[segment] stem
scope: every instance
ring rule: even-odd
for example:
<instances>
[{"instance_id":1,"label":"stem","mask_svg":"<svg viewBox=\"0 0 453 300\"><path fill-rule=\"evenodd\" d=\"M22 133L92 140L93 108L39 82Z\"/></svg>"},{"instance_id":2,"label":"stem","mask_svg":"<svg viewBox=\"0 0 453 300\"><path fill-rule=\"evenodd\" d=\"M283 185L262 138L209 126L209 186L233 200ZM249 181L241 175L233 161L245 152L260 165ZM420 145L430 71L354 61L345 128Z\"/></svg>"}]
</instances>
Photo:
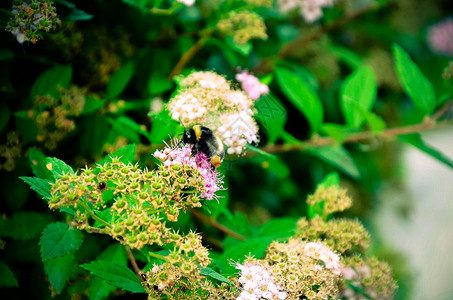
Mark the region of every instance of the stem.
<instances>
[{"instance_id":1,"label":"stem","mask_svg":"<svg viewBox=\"0 0 453 300\"><path fill-rule=\"evenodd\" d=\"M245 241L246 237L238 233L233 231L225 226L219 223L214 219L206 216L200 212L194 209L191 209L190 212L192 215L201 220L201 221L214 227L225 233L227 235L233 238L241 241Z\"/></svg>"},{"instance_id":2,"label":"stem","mask_svg":"<svg viewBox=\"0 0 453 300\"><path fill-rule=\"evenodd\" d=\"M159 259L166 261L168 261L168 259L166 257L159 254L157 254L152 252L147 253L151 256L156 258Z\"/></svg>"},{"instance_id":3,"label":"stem","mask_svg":"<svg viewBox=\"0 0 453 300\"><path fill-rule=\"evenodd\" d=\"M293 53L305 47L310 43L318 39L323 35L334 29L338 28L352 20L362 15L374 10L381 8L383 5L376 2L371 2L367 5L365 5L358 9L354 11L347 13L331 22L332 23L325 24L320 27L315 31L309 35L304 37L300 39L295 40L279 51L278 56L283 59L289 56Z\"/></svg>"},{"instance_id":4,"label":"stem","mask_svg":"<svg viewBox=\"0 0 453 300\"><path fill-rule=\"evenodd\" d=\"M183 54L178 62L171 72L169 76L169 80L172 80L174 76L180 74L182 70L196 53L200 51L209 38L210 32L208 31L203 37L199 39L196 43Z\"/></svg>"},{"instance_id":5,"label":"stem","mask_svg":"<svg viewBox=\"0 0 453 300\"><path fill-rule=\"evenodd\" d=\"M450 123L437 123L432 119L428 119L423 122L418 124L388 129L378 133L371 131L361 132L352 134L343 140L342 144L358 142L371 139L377 137L385 138L384 139L418 132L426 130L440 127L444 125L453 125ZM339 143L335 139L328 137L321 137L290 145L287 144L279 145L266 146L260 149L268 153L274 153L296 151L301 151L315 147L323 147L335 145ZM250 155L254 155L251 152Z\"/></svg>"},{"instance_id":6,"label":"stem","mask_svg":"<svg viewBox=\"0 0 453 300\"><path fill-rule=\"evenodd\" d=\"M131 250L129 247L125 246L128 256L134 270L134 271L138 277L139 277L142 282L143 280L143 279L140 275L141 270L140 270L138 266Z\"/></svg>"},{"instance_id":7,"label":"stem","mask_svg":"<svg viewBox=\"0 0 453 300\"><path fill-rule=\"evenodd\" d=\"M169 9L163 9L155 7L149 9L149 12L153 14L166 15L170 15L174 12L176 7L174 9L173 7Z\"/></svg>"},{"instance_id":8,"label":"stem","mask_svg":"<svg viewBox=\"0 0 453 300\"><path fill-rule=\"evenodd\" d=\"M81 201L78 201L78 204L82 206L90 215L93 219L99 222L105 226L110 228L114 227L113 226L100 218L86 205L87 204Z\"/></svg>"}]
</instances>

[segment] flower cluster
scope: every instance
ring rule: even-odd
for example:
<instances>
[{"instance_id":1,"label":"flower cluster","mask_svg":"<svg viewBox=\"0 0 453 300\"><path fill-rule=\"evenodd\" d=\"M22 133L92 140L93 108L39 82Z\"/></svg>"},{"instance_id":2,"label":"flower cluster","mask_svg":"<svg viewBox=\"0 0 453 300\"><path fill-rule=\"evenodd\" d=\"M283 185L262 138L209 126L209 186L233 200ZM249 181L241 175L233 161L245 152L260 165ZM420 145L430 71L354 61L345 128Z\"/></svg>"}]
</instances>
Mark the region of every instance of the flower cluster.
<instances>
[{"instance_id":1,"label":"flower cluster","mask_svg":"<svg viewBox=\"0 0 453 300\"><path fill-rule=\"evenodd\" d=\"M11 32L16 38L18 42L22 44L26 41L29 41L35 43L42 38L42 32L48 32L55 29L57 25L61 25L61 22L57 16L56 9L53 5L53 1L49 0L14 0L12 12L14 16L7 25L7 30Z\"/></svg>"},{"instance_id":2,"label":"flower cluster","mask_svg":"<svg viewBox=\"0 0 453 300\"><path fill-rule=\"evenodd\" d=\"M352 200L346 194L346 190L340 188L336 186L326 187L324 185L320 185L316 190L314 194L309 196L306 203L312 206L321 205L324 212L328 215L337 212L341 212L351 207L352 205Z\"/></svg>"},{"instance_id":3,"label":"flower cluster","mask_svg":"<svg viewBox=\"0 0 453 300\"><path fill-rule=\"evenodd\" d=\"M254 112L254 101L250 98L246 92L232 89L230 83L223 77L213 72L194 72L180 81L180 92L169 102L168 107L173 119L178 120L185 126L188 127L198 124L210 128L222 141L226 145L228 154L242 154L247 143L258 143L258 126L253 118Z\"/></svg>"},{"instance_id":4,"label":"flower cluster","mask_svg":"<svg viewBox=\"0 0 453 300\"><path fill-rule=\"evenodd\" d=\"M83 111L85 104L85 98L86 90L73 86L71 88L65 89L60 87L58 91L60 95L59 99L56 99L51 96L36 96L33 108L28 111L28 115L36 124L38 129L37 138L36 138L38 142L43 142L45 147L52 150L56 148L58 143L70 132L76 128L76 124L72 118L77 116Z\"/></svg>"},{"instance_id":5,"label":"flower cluster","mask_svg":"<svg viewBox=\"0 0 453 300\"><path fill-rule=\"evenodd\" d=\"M262 95L268 94L269 90L268 86L259 82L258 78L257 78L251 74L249 74L247 70L243 71L243 72L236 74L236 78L240 83L241 81L242 88L245 92L246 91L251 99L256 100Z\"/></svg>"},{"instance_id":6,"label":"flower cluster","mask_svg":"<svg viewBox=\"0 0 453 300\"><path fill-rule=\"evenodd\" d=\"M345 284L342 288L339 296L349 299L368 299L356 292L352 287L358 287L364 291L371 299L382 300L392 299L396 288L390 267L385 263L373 257L367 258L362 258L358 256L350 257L344 260L345 265L342 271L342 275L345 280Z\"/></svg>"},{"instance_id":7,"label":"flower cluster","mask_svg":"<svg viewBox=\"0 0 453 300\"><path fill-rule=\"evenodd\" d=\"M296 232L295 237L308 241L321 240L328 246L342 254L357 252L363 253L368 249L370 242L369 234L360 222L354 220L340 219L333 219L326 222L319 217L314 217L313 219L309 220L302 218L297 222Z\"/></svg>"},{"instance_id":8,"label":"flower cluster","mask_svg":"<svg viewBox=\"0 0 453 300\"><path fill-rule=\"evenodd\" d=\"M183 4L186 6L190 6L194 5L195 1L196 0L177 0L175 1Z\"/></svg>"},{"instance_id":9,"label":"flower cluster","mask_svg":"<svg viewBox=\"0 0 453 300\"><path fill-rule=\"evenodd\" d=\"M451 19L446 19L432 26L428 31L428 43L433 52L444 55L451 56L453 57L453 19L449 18Z\"/></svg>"},{"instance_id":10,"label":"flower cluster","mask_svg":"<svg viewBox=\"0 0 453 300\"><path fill-rule=\"evenodd\" d=\"M204 268L210 264L209 251L202 245L200 235L194 233L190 233L185 236L174 240L175 245L174 250L170 252L167 256L154 255L158 258L162 259L166 262L160 265L155 264L150 271L142 273L142 278L144 278L143 285L147 291L150 299L161 299L161 295L166 295L170 299L183 295L187 297L186 291L203 287L199 283L203 278L200 273L200 269Z\"/></svg>"},{"instance_id":11,"label":"flower cluster","mask_svg":"<svg viewBox=\"0 0 453 300\"><path fill-rule=\"evenodd\" d=\"M300 14L304 18L307 23L312 23L319 19L323 16L323 11L321 10L325 7L332 7L335 1L336 0L279 0L278 3L279 8L282 13L286 13L298 9Z\"/></svg>"},{"instance_id":12,"label":"flower cluster","mask_svg":"<svg viewBox=\"0 0 453 300\"><path fill-rule=\"evenodd\" d=\"M231 11L225 19L221 19L217 24L217 28L226 35L233 35L234 41L238 44L246 44L249 40L254 39L267 39L266 28L263 18L259 15L253 12L249 11L240 11L242 12Z\"/></svg>"},{"instance_id":13,"label":"flower cluster","mask_svg":"<svg viewBox=\"0 0 453 300\"><path fill-rule=\"evenodd\" d=\"M180 210L192 207L200 207L202 198L213 199L217 190L221 188L221 182L217 177L216 170L212 170L210 163L204 158L198 155L190 156L190 147L180 147L166 148L161 152L157 152L156 156L164 160L164 164L154 171L142 170L136 165L122 163L117 157L93 170L88 167L79 174L69 172L61 175L52 186L49 207L53 209L69 207L77 212L73 223L77 228L109 234L120 242L133 248L139 249L148 244L154 244L161 245L178 240L180 236L166 227L164 218L172 222L177 221ZM100 229L93 229L97 223L91 225L87 223L90 216L104 226ZM93 210L101 211L102 216L109 216L103 220ZM110 207L105 209L105 201L112 203Z\"/></svg>"},{"instance_id":14,"label":"flower cluster","mask_svg":"<svg viewBox=\"0 0 453 300\"><path fill-rule=\"evenodd\" d=\"M287 293L287 299L297 299L300 297L304 297L308 299L324 299L333 298L339 291L340 274L341 266L339 256L322 243L316 242L306 242L291 238L287 243L282 243L274 242L268 247L265 259L269 266L272 274L276 279L277 284L282 287Z\"/></svg>"},{"instance_id":15,"label":"flower cluster","mask_svg":"<svg viewBox=\"0 0 453 300\"><path fill-rule=\"evenodd\" d=\"M15 166L15 159L21 156L22 150L22 144L18 133L13 131L8 133L6 137L6 143L1 145L0 146L0 158L2 159L0 163L0 170L5 169L6 171L10 171L14 170Z\"/></svg>"},{"instance_id":16,"label":"flower cluster","mask_svg":"<svg viewBox=\"0 0 453 300\"><path fill-rule=\"evenodd\" d=\"M247 262L242 265L238 263L235 267L241 271L241 275L238 281L242 286L242 291L240 295L237 299L239 300L256 299L286 299L286 293L282 292L282 288L275 284L275 280L269 271L262 265Z\"/></svg>"}]
</instances>

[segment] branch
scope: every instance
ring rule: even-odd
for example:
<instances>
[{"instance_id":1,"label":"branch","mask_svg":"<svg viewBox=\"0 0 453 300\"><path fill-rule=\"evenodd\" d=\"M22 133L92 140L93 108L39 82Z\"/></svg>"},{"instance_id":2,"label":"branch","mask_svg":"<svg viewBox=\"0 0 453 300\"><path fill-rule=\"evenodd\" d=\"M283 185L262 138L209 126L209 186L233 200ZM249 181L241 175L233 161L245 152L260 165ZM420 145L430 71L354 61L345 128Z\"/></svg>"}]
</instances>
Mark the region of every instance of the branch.
<instances>
[{"instance_id":1,"label":"branch","mask_svg":"<svg viewBox=\"0 0 453 300\"><path fill-rule=\"evenodd\" d=\"M281 49L278 53L279 58L283 59L289 56L293 53L308 45L310 43L318 39L323 35L329 32L334 29L338 28L352 20L371 11L373 11L383 6L376 2L370 2L369 4L362 7L354 11L347 13L331 22L332 23L325 24L319 27L313 32L311 34L300 39L295 40L286 46Z\"/></svg>"},{"instance_id":2,"label":"branch","mask_svg":"<svg viewBox=\"0 0 453 300\"><path fill-rule=\"evenodd\" d=\"M131 250L129 247L125 246L128 256L134 270L134 271L138 277L139 277L142 282L143 280L142 276L140 276L140 273L141 271L138 266Z\"/></svg>"},{"instance_id":3,"label":"branch","mask_svg":"<svg viewBox=\"0 0 453 300\"><path fill-rule=\"evenodd\" d=\"M343 144L363 141L378 137L385 139L402 135L420 132L426 130L436 128L443 126L451 126L451 123L436 123L434 118L427 118L423 122L418 124L388 129L384 130L379 133L377 133L370 131L355 133L350 135L341 142ZM294 144L272 145L260 149L268 153L274 153L296 151L303 151L315 147L323 147L336 145L339 142L334 139L329 137L320 137ZM442 116L438 114L439 117ZM432 116L436 116L436 114Z\"/></svg>"},{"instance_id":4,"label":"branch","mask_svg":"<svg viewBox=\"0 0 453 300\"><path fill-rule=\"evenodd\" d=\"M216 220L206 216L200 212L194 209L190 210L191 215L192 215L197 218L203 222L212 226L223 232L227 235L233 238L241 241L245 241L246 237L238 233L233 231L225 226L217 222Z\"/></svg>"},{"instance_id":5,"label":"branch","mask_svg":"<svg viewBox=\"0 0 453 300\"><path fill-rule=\"evenodd\" d=\"M210 32L203 34L203 37L199 39L196 43L183 54L171 72L169 76L169 80L172 80L174 76L180 74L183 69L196 53L198 53L207 41L209 38Z\"/></svg>"}]
</instances>

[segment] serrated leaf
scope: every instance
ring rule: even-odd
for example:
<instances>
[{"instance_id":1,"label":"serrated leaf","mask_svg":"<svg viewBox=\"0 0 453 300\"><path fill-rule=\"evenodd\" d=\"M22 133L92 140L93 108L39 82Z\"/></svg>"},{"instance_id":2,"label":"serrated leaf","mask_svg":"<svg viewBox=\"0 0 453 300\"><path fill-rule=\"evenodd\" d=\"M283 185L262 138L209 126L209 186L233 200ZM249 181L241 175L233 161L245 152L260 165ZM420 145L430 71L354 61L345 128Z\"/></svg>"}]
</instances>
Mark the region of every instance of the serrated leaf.
<instances>
[{"instance_id":1,"label":"serrated leaf","mask_svg":"<svg viewBox=\"0 0 453 300\"><path fill-rule=\"evenodd\" d=\"M418 109L426 114L431 114L434 110L436 103L434 89L431 83L424 75L406 52L398 45L394 44L393 47L393 51L397 73L402 84L404 90L412 100L416 108Z\"/></svg>"},{"instance_id":2,"label":"serrated leaf","mask_svg":"<svg viewBox=\"0 0 453 300\"><path fill-rule=\"evenodd\" d=\"M56 90L60 86L64 88L69 88L72 76L72 69L70 65L66 66L57 66L51 69L44 71L37 79L32 86L30 94L33 101L37 95L44 96L50 95L56 99L60 99L60 93Z\"/></svg>"},{"instance_id":3,"label":"serrated leaf","mask_svg":"<svg viewBox=\"0 0 453 300\"><path fill-rule=\"evenodd\" d=\"M364 112L369 112L373 106L376 99L377 85L373 70L367 66L362 66L346 79L342 86L341 93L341 108L347 124L352 127L360 127L365 120Z\"/></svg>"},{"instance_id":4,"label":"serrated leaf","mask_svg":"<svg viewBox=\"0 0 453 300\"><path fill-rule=\"evenodd\" d=\"M34 238L39 236L42 231L46 225L50 223L52 219L47 215L41 213L33 212L20 212L13 215L12 217L0 220L0 235L8 237L15 239L21 239L25 240Z\"/></svg>"},{"instance_id":5,"label":"serrated leaf","mask_svg":"<svg viewBox=\"0 0 453 300\"><path fill-rule=\"evenodd\" d=\"M35 177L18 177L21 179L30 186L31 189L35 191L47 201L51 199L50 188L51 190L51 184L48 180Z\"/></svg>"},{"instance_id":6,"label":"serrated leaf","mask_svg":"<svg viewBox=\"0 0 453 300\"><path fill-rule=\"evenodd\" d=\"M75 275L75 273L77 266L73 252L67 255L44 261L44 270L48 278L49 282L55 289L57 293L61 293L64 288L71 277Z\"/></svg>"},{"instance_id":7,"label":"serrated leaf","mask_svg":"<svg viewBox=\"0 0 453 300\"><path fill-rule=\"evenodd\" d=\"M205 268L201 270L200 271L200 275L207 276L208 276L217 280L221 282L228 283L226 284L234 285L232 282L225 277L220 274L212 269L208 267Z\"/></svg>"},{"instance_id":8,"label":"serrated leaf","mask_svg":"<svg viewBox=\"0 0 453 300\"><path fill-rule=\"evenodd\" d=\"M419 133L414 134L404 135L398 137L399 140L403 142L407 143L415 147L429 155L448 166L453 169L453 160L442 153L439 150L435 149L431 146L426 144L422 139Z\"/></svg>"},{"instance_id":9,"label":"serrated leaf","mask_svg":"<svg viewBox=\"0 0 453 300\"><path fill-rule=\"evenodd\" d=\"M112 157L120 157L120 161L126 164L131 163L134 161L135 151L135 144L131 144L121 148L115 152L107 156L97 164L102 165L103 165L107 162L112 162Z\"/></svg>"},{"instance_id":10,"label":"serrated leaf","mask_svg":"<svg viewBox=\"0 0 453 300\"><path fill-rule=\"evenodd\" d=\"M43 261L54 258L63 256L72 251L78 250L83 240L83 235L79 230L71 228L65 223L58 222L48 225L44 230L40 241L41 251L41 256Z\"/></svg>"},{"instance_id":11,"label":"serrated leaf","mask_svg":"<svg viewBox=\"0 0 453 300\"><path fill-rule=\"evenodd\" d=\"M47 168L46 165L47 164L45 155L39 150L34 148L29 148L28 152L29 156L30 164L34 174L36 176L43 179L49 179L49 180L53 179L52 174Z\"/></svg>"},{"instance_id":12,"label":"serrated leaf","mask_svg":"<svg viewBox=\"0 0 453 300\"><path fill-rule=\"evenodd\" d=\"M279 85L284 93L295 106L307 119L310 125L312 133L318 132L323 121L323 108L320 100L316 93L296 74L286 69L277 67L275 71Z\"/></svg>"},{"instance_id":13,"label":"serrated leaf","mask_svg":"<svg viewBox=\"0 0 453 300\"><path fill-rule=\"evenodd\" d=\"M10 269L4 262L0 261L0 287L18 287L19 285L15 277L13 272Z\"/></svg>"},{"instance_id":14,"label":"serrated leaf","mask_svg":"<svg viewBox=\"0 0 453 300\"><path fill-rule=\"evenodd\" d=\"M287 113L285 108L280 102L280 101L271 94L260 96L260 98L255 103L255 107L259 113L255 115L256 118L264 128L268 137L268 143L275 143L277 139L281 136L284 131L284 127L287 120Z\"/></svg>"},{"instance_id":15,"label":"serrated leaf","mask_svg":"<svg viewBox=\"0 0 453 300\"><path fill-rule=\"evenodd\" d=\"M112 285L131 292L134 293L145 293L145 290L141 284L141 282L137 275L132 271L126 267L114 262L99 260L92 262L88 264L81 265L81 267L87 270L91 273L104 279L108 283Z\"/></svg>"},{"instance_id":16,"label":"serrated leaf","mask_svg":"<svg viewBox=\"0 0 453 300\"><path fill-rule=\"evenodd\" d=\"M64 162L63 161L56 158L47 157L46 160L46 167L53 175L55 179L61 178L60 177L64 174L74 174L72 167L68 165Z\"/></svg>"},{"instance_id":17,"label":"serrated leaf","mask_svg":"<svg viewBox=\"0 0 453 300\"><path fill-rule=\"evenodd\" d=\"M360 178L360 173L354 161L348 152L342 147L336 146L331 147L322 147L314 149L308 149L307 151L311 154L334 166L338 168L347 174L354 178Z\"/></svg>"},{"instance_id":18,"label":"serrated leaf","mask_svg":"<svg viewBox=\"0 0 453 300\"><path fill-rule=\"evenodd\" d=\"M106 98L109 99L115 99L123 92L133 75L135 67L133 62L129 62L116 71L111 77L107 85Z\"/></svg>"}]
</instances>

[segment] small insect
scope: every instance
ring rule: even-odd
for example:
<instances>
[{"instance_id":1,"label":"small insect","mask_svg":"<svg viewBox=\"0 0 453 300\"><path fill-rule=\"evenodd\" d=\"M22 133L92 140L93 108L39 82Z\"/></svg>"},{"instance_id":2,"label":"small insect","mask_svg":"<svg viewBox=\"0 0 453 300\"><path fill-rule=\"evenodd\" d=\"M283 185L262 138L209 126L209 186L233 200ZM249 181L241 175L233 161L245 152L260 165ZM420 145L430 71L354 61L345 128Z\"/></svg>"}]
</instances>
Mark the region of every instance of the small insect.
<instances>
[{"instance_id":1,"label":"small insect","mask_svg":"<svg viewBox=\"0 0 453 300\"><path fill-rule=\"evenodd\" d=\"M195 125L190 129L184 132L182 140L185 144L193 145L192 152L193 155L200 152L206 154L210 160L211 164L216 168L219 167L224 157L224 149L222 141L208 128L200 125Z\"/></svg>"}]
</instances>

